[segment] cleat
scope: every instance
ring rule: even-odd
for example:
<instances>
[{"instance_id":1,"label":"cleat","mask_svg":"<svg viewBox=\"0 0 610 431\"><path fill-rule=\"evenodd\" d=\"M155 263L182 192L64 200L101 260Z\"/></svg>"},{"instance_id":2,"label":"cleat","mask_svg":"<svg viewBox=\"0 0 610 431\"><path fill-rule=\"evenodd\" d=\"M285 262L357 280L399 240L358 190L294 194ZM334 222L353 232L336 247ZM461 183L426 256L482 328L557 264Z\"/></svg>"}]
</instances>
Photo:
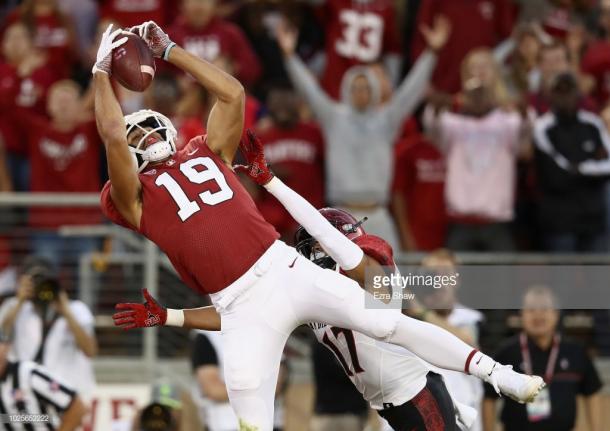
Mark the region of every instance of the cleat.
<instances>
[{"instance_id":1,"label":"cleat","mask_svg":"<svg viewBox=\"0 0 610 431\"><path fill-rule=\"evenodd\" d=\"M503 366L496 363L489 376L488 382L493 386L499 394L503 394L512 399L522 404L532 402L535 398L546 385L541 376L530 376L513 371L512 366Z\"/></svg>"}]
</instances>

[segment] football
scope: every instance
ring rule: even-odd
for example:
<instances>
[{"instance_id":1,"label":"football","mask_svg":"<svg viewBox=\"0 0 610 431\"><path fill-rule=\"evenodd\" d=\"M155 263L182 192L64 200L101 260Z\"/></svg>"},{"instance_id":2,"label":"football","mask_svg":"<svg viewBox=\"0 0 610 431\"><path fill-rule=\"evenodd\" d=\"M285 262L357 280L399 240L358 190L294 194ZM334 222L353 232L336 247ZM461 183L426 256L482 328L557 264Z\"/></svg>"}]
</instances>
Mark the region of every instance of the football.
<instances>
[{"instance_id":1,"label":"football","mask_svg":"<svg viewBox=\"0 0 610 431\"><path fill-rule=\"evenodd\" d=\"M114 49L112 55L112 77L124 87L132 91L141 92L145 90L153 80L155 73L155 64L153 55L145 41L134 33L127 34L128 40L122 45Z\"/></svg>"}]
</instances>

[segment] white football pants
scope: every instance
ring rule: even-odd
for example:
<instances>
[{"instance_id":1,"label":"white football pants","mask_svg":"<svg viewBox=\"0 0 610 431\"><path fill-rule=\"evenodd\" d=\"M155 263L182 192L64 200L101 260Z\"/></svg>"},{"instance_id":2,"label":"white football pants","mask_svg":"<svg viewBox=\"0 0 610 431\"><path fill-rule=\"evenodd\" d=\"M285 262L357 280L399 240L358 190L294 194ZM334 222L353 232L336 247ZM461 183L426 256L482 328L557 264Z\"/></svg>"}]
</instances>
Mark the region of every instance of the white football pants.
<instances>
[{"instance_id":1,"label":"white football pants","mask_svg":"<svg viewBox=\"0 0 610 431\"><path fill-rule=\"evenodd\" d=\"M442 329L388 310L365 308L365 295L369 295L354 281L334 271L320 268L280 241L276 241L249 271L225 289L210 296L214 305L221 317L225 380L231 405L240 421L240 430L272 431L273 425L273 410L275 389L282 352L287 338L297 326L310 322L319 322L360 332L373 338L400 345L410 350L425 360L440 367L461 371L472 348Z\"/></svg>"}]
</instances>

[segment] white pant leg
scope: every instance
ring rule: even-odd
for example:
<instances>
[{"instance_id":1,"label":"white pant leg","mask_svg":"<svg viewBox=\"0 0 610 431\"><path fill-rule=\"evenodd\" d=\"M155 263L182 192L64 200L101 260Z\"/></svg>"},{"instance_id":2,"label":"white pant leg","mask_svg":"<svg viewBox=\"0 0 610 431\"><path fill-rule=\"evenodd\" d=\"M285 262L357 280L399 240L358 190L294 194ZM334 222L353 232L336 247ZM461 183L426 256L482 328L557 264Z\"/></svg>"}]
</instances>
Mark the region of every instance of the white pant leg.
<instances>
[{"instance_id":1,"label":"white pant leg","mask_svg":"<svg viewBox=\"0 0 610 431\"><path fill-rule=\"evenodd\" d=\"M273 427L275 391L281 357L286 340L296 325L296 320L290 308L289 300L281 286L286 283L286 279L280 270L288 266L297 255L296 250L278 242L273 247L268 256L261 260L237 282L211 297L221 317L222 329L221 333L224 353L224 376L231 405L240 422L240 430L272 431Z\"/></svg>"},{"instance_id":2,"label":"white pant leg","mask_svg":"<svg viewBox=\"0 0 610 431\"><path fill-rule=\"evenodd\" d=\"M356 282L330 270L323 270L304 258L299 258L294 267L300 279L312 280L305 283L291 283L286 286L291 298L293 310L301 322L313 321L353 330L374 338L404 347L426 361L441 368L463 372L468 357L473 352L473 347L469 346L447 331L436 326L410 318L394 310L365 308L365 296L369 296L367 302L375 301L370 294L364 291Z\"/></svg>"}]
</instances>

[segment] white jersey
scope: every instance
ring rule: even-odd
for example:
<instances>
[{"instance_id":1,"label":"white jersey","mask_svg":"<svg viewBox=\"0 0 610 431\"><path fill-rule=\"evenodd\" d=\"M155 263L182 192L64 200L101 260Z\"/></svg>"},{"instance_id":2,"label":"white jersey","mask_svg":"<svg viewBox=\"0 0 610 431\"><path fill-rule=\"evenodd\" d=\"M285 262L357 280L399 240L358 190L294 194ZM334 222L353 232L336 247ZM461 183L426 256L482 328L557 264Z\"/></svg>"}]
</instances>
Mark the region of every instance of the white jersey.
<instances>
[{"instance_id":1,"label":"white jersey","mask_svg":"<svg viewBox=\"0 0 610 431\"><path fill-rule=\"evenodd\" d=\"M369 403L373 409L380 410L384 408L384 404L392 403L395 407L401 405L415 397L426 385L426 376L429 370L428 366L412 353L405 349L395 345L379 341L357 332L317 323L308 324L313 330L319 342L332 351L350 379L358 390ZM388 310L388 312L400 312L400 310Z\"/></svg>"}]
</instances>

